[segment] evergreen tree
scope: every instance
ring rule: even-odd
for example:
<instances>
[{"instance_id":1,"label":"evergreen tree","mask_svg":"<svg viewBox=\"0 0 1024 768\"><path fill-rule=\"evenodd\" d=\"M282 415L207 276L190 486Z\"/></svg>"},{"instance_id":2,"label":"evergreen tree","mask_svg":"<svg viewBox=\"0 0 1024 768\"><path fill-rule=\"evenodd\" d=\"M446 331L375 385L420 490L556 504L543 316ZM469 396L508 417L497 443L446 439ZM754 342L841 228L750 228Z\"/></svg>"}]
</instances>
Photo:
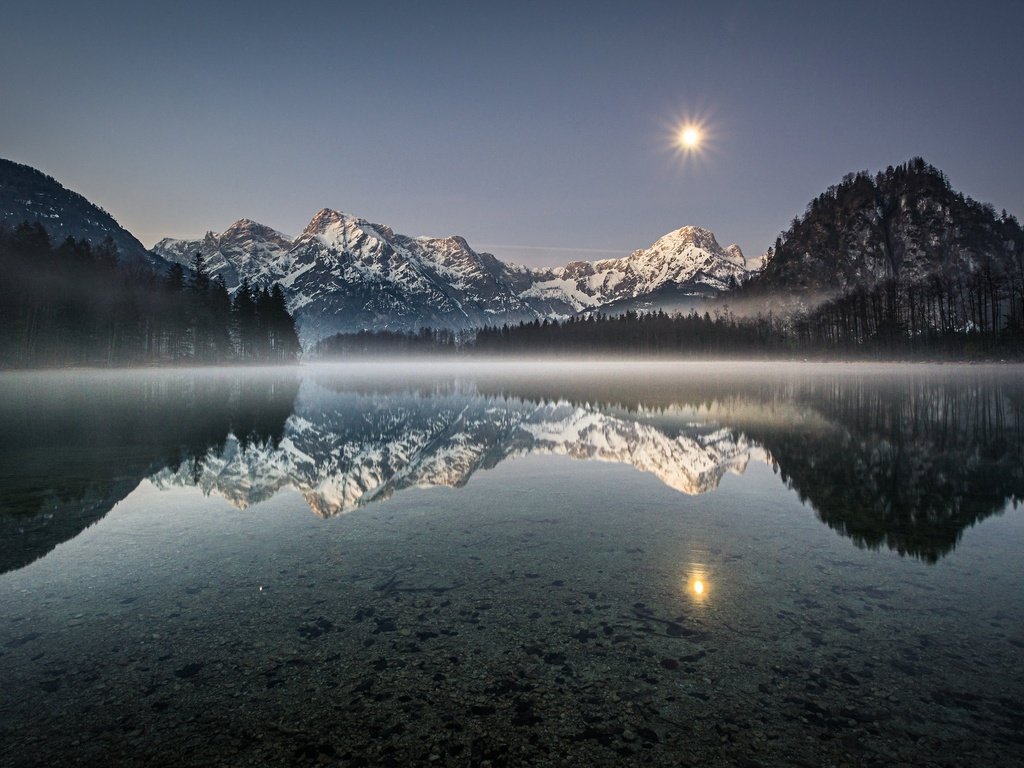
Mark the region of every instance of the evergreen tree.
<instances>
[{"instance_id":1,"label":"evergreen tree","mask_svg":"<svg viewBox=\"0 0 1024 768\"><path fill-rule=\"evenodd\" d=\"M255 345L257 357L261 359L273 359L273 326L274 320L270 294L265 286L256 295L255 299L256 309L256 324Z\"/></svg>"},{"instance_id":2,"label":"evergreen tree","mask_svg":"<svg viewBox=\"0 0 1024 768\"><path fill-rule=\"evenodd\" d=\"M301 346L298 336L294 319L288 311L283 290L280 285L275 283L270 294L270 310L272 319L273 345L275 353L275 359L281 361L294 361L301 350Z\"/></svg>"},{"instance_id":3,"label":"evergreen tree","mask_svg":"<svg viewBox=\"0 0 1024 768\"><path fill-rule=\"evenodd\" d=\"M232 321L231 300L222 276L219 275L211 281L208 295L209 307L209 312L211 320L211 343L214 359L221 361L231 359L235 353L231 340L231 327Z\"/></svg>"},{"instance_id":4,"label":"evergreen tree","mask_svg":"<svg viewBox=\"0 0 1024 768\"><path fill-rule=\"evenodd\" d=\"M210 286L210 279L205 260L200 252L196 252L191 263L191 270L190 287L194 293L201 296L205 295Z\"/></svg>"},{"instance_id":5,"label":"evergreen tree","mask_svg":"<svg viewBox=\"0 0 1024 768\"><path fill-rule=\"evenodd\" d=\"M247 280L243 280L235 295L232 307L232 325L236 351L238 358L243 361L255 359L258 334L258 329L256 313L256 304L252 290Z\"/></svg>"},{"instance_id":6,"label":"evergreen tree","mask_svg":"<svg viewBox=\"0 0 1024 768\"><path fill-rule=\"evenodd\" d=\"M190 297L190 307L189 320L192 355L195 360L202 361L212 360L214 356L213 339L213 319L210 303L210 295L211 283L204 259L198 251L191 262L191 273L188 286Z\"/></svg>"},{"instance_id":7,"label":"evergreen tree","mask_svg":"<svg viewBox=\"0 0 1024 768\"><path fill-rule=\"evenodd\" d=\"M186 336L188 325L188 317L181 312L181 305L185 290L185 276L183 267L175 262L169 269L163 287L160 317L164 340L163 348L171 361L176 361L185 355L185 349Z\"/></svg>"}]
</instances>

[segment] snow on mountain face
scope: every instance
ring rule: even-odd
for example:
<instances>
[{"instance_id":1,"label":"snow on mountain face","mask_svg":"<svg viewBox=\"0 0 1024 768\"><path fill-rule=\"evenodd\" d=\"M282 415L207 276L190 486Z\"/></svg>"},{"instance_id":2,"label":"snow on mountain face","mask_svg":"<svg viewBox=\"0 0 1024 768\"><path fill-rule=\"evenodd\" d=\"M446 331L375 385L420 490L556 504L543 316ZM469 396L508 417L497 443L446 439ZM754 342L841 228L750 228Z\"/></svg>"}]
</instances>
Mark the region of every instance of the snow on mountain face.
<instances>
[{"instance_id":1,"label":"snow on mountain face","mask_svg":"<svg viewBox=\"0 0 1024 768\"><path fill-rule=\"evenodd\" d=\"M368 395L307 386L301 394L278 445L251 445L244 448L233 437L221 448L175 470L165 469L150 479L159 487L198 486L206 493L216 493L240 508L263 501L287 487L299 491L317 514L330 517L390 497L395 491L412 487L463 487L476 470L490 468L509 457L533 454L556 454L578 459L624 463L651 474L682 493L699 494L713 490L727 472L743 473L753 448L744 437L734 438L729 430L699 425L672 435L652 424L567 403L538 403L457 393L424 397L409 393Z\"/></svg>"},{"instance_id":2,"label":"snow on mountain face","mask_svg":"<svg viewBox=\"0 0 1024 768\"><path fill-rule=\"evenodd\" d=\"M207 232L201 240L162 239L153 247L153 251L168 261L190 266L196 253L200 253L204 259L208 270L212 276L222 276L229 291L234 291L245 278L252 284L261 287L278 281L291 271L291 260L288 255L293 243L282 233L248 219L240 219L222 233Z\"/></svg>"},{"instance_id":3,"label":"snow on mountain face","mask_svg":"<svg viewBox=\"0 0 1024 768\"><path fill-rule=\"evenodd\" d=\"M424 326L459 329L493 323L516 322L538 316L518 297L506 276L507 267L491 255L477 253L461 237L437 238L412 238L394 233L391 228L330 209L322 209L295 242L291 251L292 271L281 280L298 320L302 337L308 341L337 332L370 329L415 330Z\"/></svg>"},{"instance_id":4,"label":"snow on mountain face","mask_svg":"<svg viewBox=\"0 0 1024 768\"><path fill-rule=\"evenodd\" d=\"M532 269L502 262L491 254L476 252L463 237L409 237L355 216L325 208L318 212L294 242L268 227L243 219L221 234L210 232L201 240L162 240L153 250L168 260L189 265L197 251L203 255L212 274L222 274L230 291L244 280L259 286L277 282L284 288L305 344L334 333L385 329L411 331L427 326L454 330L567 315L598 308L626 309L628 302L654 309L660 300L674 296L705 297L727 289L747 275L743 255L736 245L723 249L708 230L687 226L624 258L591 262L573 262L560 269Z\"/></svg>"},{"instance_id":5,"label":"snow on mountain face","mask_svg":"<svg viewBox=\"0 0 1024 768\"><path fill-rule=\"evenodd\" d=\"M723 249L709 230L687 226L663 236L648 248L636 251L626 257L592 262L574 262L563 268L538 275L538 279L523 295L562 301L577 311L599 308L616 303L667 292L704 297L728 289L743 279L747 273L744 256L736 244Z\"/></svg>"},{"instance_id":6,"label":"snow on mountain face","mask_svg":"<svg viewBox=\"0 0 1024 768\"><path fill-rule=\"evenodd\" d=\"M515 279L508 266L489 253L479 253L472 249L464 238L457 236L442 238L421 237L413 239L399 236L400 241L425 265L448 284L463 305L475 300L485 316L511 315L515 316L532 314L530 308L519 296L514 284Z\"/></svg>"}]
</instances>

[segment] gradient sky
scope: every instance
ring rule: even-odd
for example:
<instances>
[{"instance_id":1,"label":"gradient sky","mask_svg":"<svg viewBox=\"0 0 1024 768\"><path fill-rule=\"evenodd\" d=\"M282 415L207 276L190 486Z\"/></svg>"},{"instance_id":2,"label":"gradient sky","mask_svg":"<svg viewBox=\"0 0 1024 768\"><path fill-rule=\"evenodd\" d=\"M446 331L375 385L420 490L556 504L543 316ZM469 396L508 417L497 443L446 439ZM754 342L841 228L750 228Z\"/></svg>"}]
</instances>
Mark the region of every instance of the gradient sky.
<instances>
[{"instance_id":1,"label":"gradient sky","mask_svg":"<svg viewBox=\"0 0 1024 768\"><path fill-rule=\"evenodd\" d=\"M1024 213L1024 44L1024 2L691 3L449 2L51 2L7 3L0 29L0 156L37 167L107 209L148 246L163 236L196 236L245 216L296 235L320 207L336 208L390 225L406 235L461 233L476 247L525 263L548 264L627 253L686 223L712 228L722 245L737 241L749 257L759 255L815 195L853 169L877 169L920 155L947 172L956 189L1020 216ZM671 149L672 128L687 116L703 118L709 133L707 152L682 159Z\"/></svg>"}]
</instances>

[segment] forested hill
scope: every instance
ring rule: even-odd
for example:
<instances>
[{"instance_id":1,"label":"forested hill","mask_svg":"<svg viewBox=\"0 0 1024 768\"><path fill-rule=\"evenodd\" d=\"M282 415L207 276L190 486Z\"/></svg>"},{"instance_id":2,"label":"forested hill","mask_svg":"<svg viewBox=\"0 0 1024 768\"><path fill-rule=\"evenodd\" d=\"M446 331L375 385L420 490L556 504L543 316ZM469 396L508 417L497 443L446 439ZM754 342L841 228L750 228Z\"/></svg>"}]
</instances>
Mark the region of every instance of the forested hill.
<instances>
[{"instance_id":1,"label":"forested hill","mask_svg":"<svg viewBox=\"0 0 1024 768\"><path fill-rule=\"evenodd\" d=\"M24 222L41 224L54 243L60 243L69 237L88 242L95 248L107 238L111 239L121 259L131 263L152 264L165 269L168 265L163 258L149 251L108 213L79 194L67 189L51 177L31 167L0 158L0 228L12 229Z\"/></svg>"},{"instance_id":2,"label":"forested hill","mask_svg":"<svg viewBox=\"0 0 1024 768\"><path fill-rule=\"evenodd\" d=\"M849 175L817 197L777 240L759 274L727 298L731 306L749 315L765 311L795 317L794 332L817 343L835 347L914 345L916 339L980 336L990 348L997 340L1019 345L1024 332L1024 231L1015 218L954 191L943 173L919 158L872 176L866 172Z\"/></svg>"},{"instance_id":3,"label":"forested hill","mask_svg":"<svg viewBox=\"0 0 1024 768\"><path fill-rule=\"evenodd\" d=\"M748 283L748 291L757 293L818 292L833 296L852 290L870 288L891 280L903 285L939 280L952 282L983 271L1001 277L1020 277L1024 259L1024 231L1015 218L954 191L944 173L917 157L908 162L873 175L865 171L849 175L811 201L802 217L795 218L768 252L764 268Z\"/></svg>"}]
</instances>

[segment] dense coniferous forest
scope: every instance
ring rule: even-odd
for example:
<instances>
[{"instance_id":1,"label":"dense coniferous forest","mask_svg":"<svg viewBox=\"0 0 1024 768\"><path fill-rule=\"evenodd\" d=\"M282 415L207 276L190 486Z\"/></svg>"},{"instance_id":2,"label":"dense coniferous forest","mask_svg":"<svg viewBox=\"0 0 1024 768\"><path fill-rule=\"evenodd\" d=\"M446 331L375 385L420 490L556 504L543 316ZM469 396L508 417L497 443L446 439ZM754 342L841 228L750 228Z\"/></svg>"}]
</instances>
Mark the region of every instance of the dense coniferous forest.
<instances>
[{"instance_id":1,"label":"dense coniferous forest","mask_svg":"<svg viewBox=\"0 0 1024 768\"><path fill-rule=\"evenodd\" d=\"M794 350L793 342L774 319L742 320L720 312L714 319L708 314L670 315L664 312L648 313L629 312L614 316L602 315L572 317L565 320L538 320L511 325L490 326L471 332L457 333L444 329L423 328L416 334L390 331L366 331L353 334L337 334L320 341L314 350L315 355L324 359L400 354L423 355L557 355L702 356L733 356L755 354L784 354Z\"/></svg>"},{"instance_id":2,"label":"dense coniferous forest","mask_svg":"<svg viewBox=\"0 0 1024 768\"><path fill-rule=\"evenodd\" d=\"M599 315L587 317L575 317L562 321L537 321L517 325L485 328L478 333L473 345L473 350L483 354L516 354L521 355L565 353L569 354L650 356L679 355L698 357L733 356L756 354L778 354L787 350L787 340L776 323L770 320L742 321L722 312L714 316L695 313L670 315L664 312L644 313L630 311L616 316Z\"/></svg>"},{"instance_id":3,"label":"dense coniferous forest","mask_svg":"<svg viewBox=\"0 0 1024 768\"><path fill-rule=\"evenodd\" d=\"M408 333L400 331L362 331L355 333L339 333L321 340L314 350L317 355L324 357L371 356L398 354L448 354L467 350L473 336L469 333L457 333L447 329L422 328L418 333Z\"/></svg>"},{"instance_id":4,"label":"dense coniferous forest","mask_svg":"<svg viewBox=\"0 0 1024 768\"><path fill-rule=\"evenodd\" d=\"M1024 339L1018 331L1004 327L995 331L936 329L904 334L878 333L852 338L836 334L837 303L825 303L815 310L792 319L766 315L743 317L724 311L670 315L664 312L640 313L632 311L616 316L599 315L482 328L472 337L462 337L443 330L423 329L417 334L374 332L335 335L321 341L314 352L323 359L396 354L421 354L585 356L610 355L638 357L813 358L892 359L1018 359L1024 356ZM877 292L867 293L867 302L880 301Z\"/></svg>"},{"instance_id":5,"label":"dense coniferous forest","mask_svg":"<svg viewBox=\"0 0 1024 768\"><path fill-rule=\"evenodd\" d=\"M612 354L636 356L733 356L755 354L785 354L795 350L793 339L784 332L781 324L770 318L746 320L720 313L714 319L708 314L670 315L664 312L647 313L629 312L614 316L600 315L572 317L565 320L538 320L513 325L491 326L480 329L474 334L455 334L450 331L425 328L414 334L385 331L335 335L322 340L314 351L321 358L399 354L530 355L595 355Z\"/></svg>"},{"instance_id":6,"label":"dense coniferous forest","mask_svg":"<svg viewBox=\"0 0 1024 768\"><path fill-rule=\"evenodd\" d=\"M109 238L97 246L70 237L55 246L42 226L35 222L0 231L0 366L13 367L80 365L135 365L165 363L278 362L294 361L300 349L293 318L288 313L281 288L256 290L243 284L232 301L221 279L210 279L201 256L197 255L188 271L175 264L163 276L144 264L119 262L117 248Z\"/></svg>"}]
</instances>

